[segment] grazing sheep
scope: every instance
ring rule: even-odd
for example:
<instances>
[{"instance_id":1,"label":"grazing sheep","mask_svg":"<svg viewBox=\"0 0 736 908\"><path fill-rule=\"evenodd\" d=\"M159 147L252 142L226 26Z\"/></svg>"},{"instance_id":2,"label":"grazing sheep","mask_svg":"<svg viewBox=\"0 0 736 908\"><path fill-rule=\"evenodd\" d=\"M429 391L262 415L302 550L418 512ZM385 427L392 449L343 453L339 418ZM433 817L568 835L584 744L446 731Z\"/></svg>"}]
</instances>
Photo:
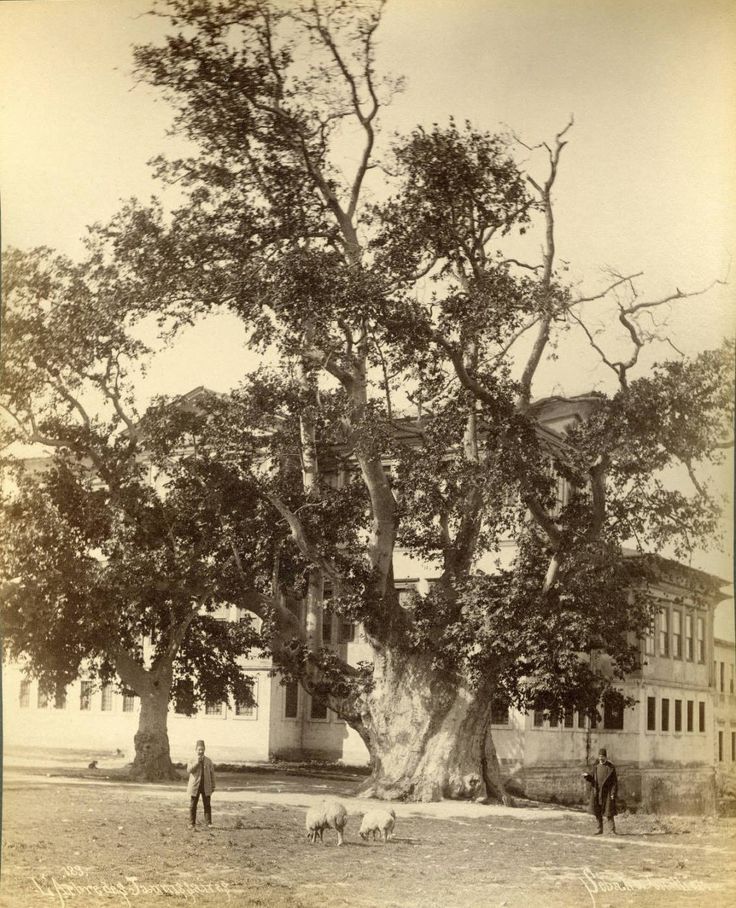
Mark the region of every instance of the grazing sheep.
<instances>
[{"instance_id":1,"label":"grazing sheep","mask_svg":"<svg viewBox=\"0 0 736 908\"><path fill-rule=\"evenodd\" d=\"M337 833L337 846L343 845L343 831L347 822L347 812L345 807L337 801L324 802L310 809L306 816L306 834L310 843L314 844L318 838L323 842L323 831L327 828L334 828Z\"/></svg>"},{"instance_id":2,"label":"grazing sheep","mask_svg":"<svg viewBox=\"0 0 736 908\"><path fill-rule=\"evenodd\" d=\"M362 820L359 835L366 841L370 834L373 833L373 840L375 840L377 832L384 844L392 836L395 823L395 811L391 808L374 808L365 814Z\"/></svg>"}]
</instances>

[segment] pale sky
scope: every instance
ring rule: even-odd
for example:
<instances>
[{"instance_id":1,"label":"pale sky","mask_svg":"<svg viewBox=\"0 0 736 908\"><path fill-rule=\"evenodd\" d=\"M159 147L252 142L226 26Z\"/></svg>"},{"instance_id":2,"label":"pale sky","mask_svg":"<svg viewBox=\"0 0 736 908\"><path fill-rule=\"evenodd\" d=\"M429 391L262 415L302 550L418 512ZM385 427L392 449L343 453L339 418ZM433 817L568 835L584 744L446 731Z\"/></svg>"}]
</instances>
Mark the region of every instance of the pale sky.
<instances>
[{"instance_id":1,"label":"pale sky","mask_svg":"<svg viewBox=\"0 0 736 908\"><path fill-rule=\"evenodd\" d=\"M654 296L701 287L727 275L736 246L736 3L723 0L389 0L380 38L378 65L407 78L407 87L382 117L387 132L447 121L449 114L491 131L511 129L530 144L551 139L575 115L556 186L557 249L587 291L603 287L601 269L608 265L626 272L645 271L642 291ZM18 0L0 3L0 177L3 243L23 247L45 244L76 255L86 225L112 216L123 197L147 197L159 191L145 162L158 153L176 150L176 142L165 135L172 113L149 87L132 84L130 45L160 36L163 23L145 15L151 0ZM213 318L181 339L153 368L143 393L182 393L201 383L223 391L233 386L254 358L243 347L243 329L229 318ZM670 311L671 334L688 354L713 345L733 329L733 264L728 285ZM582 346L562 375L559 364L540 373L539 393L584 391L608 383L594 356Z\"/></svg>"}]
</instances>

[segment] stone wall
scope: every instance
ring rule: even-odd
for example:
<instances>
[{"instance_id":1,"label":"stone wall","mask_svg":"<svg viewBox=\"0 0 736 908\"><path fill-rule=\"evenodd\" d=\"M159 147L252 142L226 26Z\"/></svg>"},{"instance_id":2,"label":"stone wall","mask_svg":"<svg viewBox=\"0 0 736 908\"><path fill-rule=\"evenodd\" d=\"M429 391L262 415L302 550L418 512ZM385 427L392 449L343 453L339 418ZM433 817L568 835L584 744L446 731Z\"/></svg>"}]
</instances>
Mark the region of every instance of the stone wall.
<instances>
[{"instance_id":1,"label":"stone wall","mask_svg":"<svg viewBox=\"0 0 736 908\"><path fill-rule=\"evenodd\" d=\"M716 789L714 769L700 766L655 766L641 767L630 764L617 764L617 771L619 783L618 800L619 813L624 811L687 815L710 815L716 812ZM517 767L508 774L507 787L511 793L540 801L588 808L589 784L583 779L579 764L568 766L545 766Z\"/></svg>"}]
</instances>

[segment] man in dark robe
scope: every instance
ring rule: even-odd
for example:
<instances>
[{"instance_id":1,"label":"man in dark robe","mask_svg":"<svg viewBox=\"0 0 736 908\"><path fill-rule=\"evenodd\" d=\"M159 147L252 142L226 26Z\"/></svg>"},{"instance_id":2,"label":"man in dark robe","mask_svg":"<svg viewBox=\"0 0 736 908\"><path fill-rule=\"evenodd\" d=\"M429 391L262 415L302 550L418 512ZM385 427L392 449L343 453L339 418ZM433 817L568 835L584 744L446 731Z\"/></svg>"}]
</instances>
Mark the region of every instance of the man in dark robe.
<instances>
[{"instance_id":1,"label":"man in dark robe","mask_svg":"<svg viewBox=\"0 0 736 908\"><path fill-rule=\"evenodd\" d=\"M600 748L597 762L591 767L592 771L582 774L591 787L589 804L591 811L596 818L598 826L596 835L603 834L603 817L607 819L608 831L612 834L616 834L614 817L616 816L617 776L615 767L607 758L607 752L605 748Z\"/></svg>"}]
</instances>

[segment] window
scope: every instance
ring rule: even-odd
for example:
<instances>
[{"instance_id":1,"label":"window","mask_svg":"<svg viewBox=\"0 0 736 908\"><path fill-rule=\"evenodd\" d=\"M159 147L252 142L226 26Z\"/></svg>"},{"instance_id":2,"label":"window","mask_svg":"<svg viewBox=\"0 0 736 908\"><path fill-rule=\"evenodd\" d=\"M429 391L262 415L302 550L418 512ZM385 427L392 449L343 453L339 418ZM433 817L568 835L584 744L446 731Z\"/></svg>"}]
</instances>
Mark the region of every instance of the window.
<instances>
[{"instance_id":1,"label":"window","mask_svg":"<svg viewBox=\"0 0 736 908\"><path fill-rule=\"evenodd\" d=\"M689 661L694 661L694 649L693 626L693 615L689 613L685 615L685 658Z\"/></svg>"},{"instance_id":2,"label":"window","mask_svg":"<svg viewBox=\"0 0 736 908\"><path fill-rule=\"evenodd\" d=\"M623 697L620 695L612 695L607 697L604 703L604 728L620 730L624 728L624 708Z\"/></svg>"},{"instance_id":3,"label":"window","mask_svg":"<svg viewBox=\"0 0 736 908\"><path fill-rule=\"evenodd\" d=\"M668 656L670 651L669 646L669 609L661 609L659 615L659 652L661 656Z\"/></svg>"},{"instance_id":4,"label":"window","mask_svg":"<svg viewBox=\"0 0 736 908\"><path fill-rule=\"evenodd\" d=\"M101 699L101 707L102 711L111 711L113 703L113 694L112 685L106 684L102 686Z\"/></svg>"},{"instance_id":5,"label":"window","mask_svg":"<svg viewBox=\"0 0 736 908\"><path fill-rule=\"evenodd\" d=\"M293 681L285 684L285 706L284 717L293 719L297 718L298 712L299 688L297 682Z\"/></svg>"},{"instance_id":6,"label":"window","mask_svg":"<svg viewBox=\"0 0 736 908\"><path fill-rule=\"evenodd\" d=\"M670 702L668 698L663 698L661 702L661 731L669 731L669 713L670 711L669 706Z\"/></svg>"},{"instance_id":7,"label":"window","mask_svg":"<svg viewBox=\"0 0 736 908\"><path fill-rule=\"evenodd\" d=\"M330 609L324 608L322 616L322 641L325 646L331 643L333 639L333 633L334 617L333 613Z\"/></svg>"},{"instance_id":8,"label":"window","mask_svg":"<svg viewBox=\"0 0 736 908\"><path fill-rule=\"evenodd\" d=\"M644 636L644 654L652 656L656 654L656 641L654 620L653 620Z\"/></svg>"},{"instance_id":9,"label":"window","mask_svg":"<svg viewBox=\"0 0 736 908\"><path fill-rule=\"evenodd\" d=\"M31 682L26 679L22 679L20 683L19 696L19 704L21 708L28 708L30 704L30 690Z\"/></svg>"},{"instance_id":10,"label":"window","mask_svg":"<svg viewBox=\"0 0 736 908\"><path fill-rule=\"evenodd\" d=\"M327 720L327 703L314 695L311 698L311 719L316 720Z\"/></svg>"},{"instance_id":11,"label":"window","mask_svg":"<svg viewBox=\"0 0 736 908\"><path fill-rule=\"evenodd\" d=\"M732 731L731 734L731 762L736 762L736 732Z\"/></svg>"},{"instance_id":12,"label":"window","mask_svg":"<svg viewBox=\"0 0 736 908\"><path fill-rule=\"evenodd\" d=\"M682 700L676 699L674 702L674 732L682 732Z\"/></svg>"},{"instance_id":13,"label":"window","mask_svg":"<svg viewBox=\"0 0 736 908\"><path fill-rule=\"evenodd\" d=\"M407 609L413 608L416 596L416 590L417 580L402 580L395 583L400 606Z\"/></svg>"},{"instance_id":14,"label":"window","mask_svg":"<svg viewBox=\"0 0 736 908\"><path fill-rule=\"evenodd\" d=\"M686 721L687 723L686 728L688 732L694 732L694 702L688 699L686 707Z\"/></svg>"},{"instance_id":15,"label":"window","mask_svg":"<svg viewBox=\"0 0 736 908\"><path fill-rule=\"evenodd\" d=\"M509 725L509 705L507 699L501 695L496 695L491 702L491 723L497 725Z\"/></svg>"},{"instance_id":16,"label":"window","mask_svg":"<svg viewBox=\"0 0 736 908\"><path fill-rule=\"evenodd\" d=\"M563 723L565 728L572 728L574 723L574 715L572 710L566 710L564 714L564 718Z\"/></svg>"},{"instance_id":17,"label":"window","mask_svg":"<svg viewBox=\"0 0 736 908\"><path fill-rule=\"evenodd\" d=\"M252 705L243 699L235 699L235 715L244 718L257 718L257 678L251 678L251 687Z\"/></svg>"},{"instance_id":18,"label":"window","mask_svg":"<svg viewBox=\"0 0 736 908\"><path fill-rule=\"evenodd\" d=\"M719 673L719 688L721 692L725 692L725 665L724 661L719 663L720 668Z\"/></svg>"},{"instance_id":19,"label":"window","mask_svg":"<svg viewBox=\"0 0 736 908\"><path fill-rule=\"evenodd\" d=\"M704 620L701 616L696 619L696 645L697 659L699 663L705 663L705 643Z\"/></svg>"},{"instance_id":20,"label":"window","mask_svg":"<svg viewBox=\"0 0 736 908\"><path fill-rule=\"evenodd\" d=\"M130 691L126 691L123 693L122 710L125 713L130 713L134 712L135 708L135 695Z\"/></svg>"},{"instance_id":21,"label":"window","mask_svg":"<svg viewBox=\"0 0 736 908\"><path fill-rule=\"evenodd\" d=\"M557 728L559 723L559 717L557 712L552 712L549 717L549 724L551 728Z\"/></svg>"},{"instance_id":22,"label":"window","mask_svg":"<svg viewBox=\"0 0 736 908\"><path fill-rule=\"evenodd\" d=\"M729 691L732 695L734 692L734 666L732 663L729 667Z\"/></svg>"},{"instance_id":23,"label":"window","mask_svg":"<svg viewBox=\"0 0 736 908\"><path fill-rule=\"evenodd\" d=\"M86 681L82 680L80 686L80 710L87 711L91 709L91 698L93 685L91 681Z\"/></svg>"},{"instance_id":24,"label":"window","mask_svg":"<svg viewBox=\"0 0 736 908\"><path fill-rule=\"evenodd\" d=\"M673 633L672 637L673 649L673 658L682 659L682 613L678 610L673 610L672 614L673 624Z\"/></svg>"},{"instance_id":25,"label":"window","mask_svg":"<svg viewBox=\"0 0 736 908\"><path fill-rule=\"evenodd\" d=\"M578 712L578 728L583 729L585 728L585 715L582 710Z\"/></svg>"},{"instance_id":26,"label":"window","mask_svg":"<svg viewBox=\"0 0 736 908\"><path fill-rule=\"evenodd\" d=\"M65 709L67 700L66 687L61 685L59 685L56 690L54 707L57 709Z\"/></svg>"},{"instance_id":27,"label":"window","mask_svg":"<svg viewBox=\"0 0 736 908\"><path fill-rule=\"evenodd\" d=\"M543 727L544 723L544 711L542 710L535 709L533 716L533 723L534 727Z\"/></svg>"},{"instance_id":28,"label":"window","mask_svg":"<svg viewBox=\"0 0 736 908\"><path fill-rule=\"evenodd\" d=\"M221 717L224 715L224 710L225 704L222 702L205 702L205 715Z\"/></svg>"},{"instance_id":29,"label":"window","mask_svg":"<svg viewBox=\"0 0 736 908\"><path fill-rule=\"evenodd\" d=\"M647 731L656 731L656 697L647 697Z\"/></svg>"},{"instance_id":30,"label":"window","mask_svg":"<svg viewBox=\"0 0 736 908\"><path fill-rule=\"evenodd\" d=\"M45 709L49 707L49 698L48 693L39 686L37 694L37 709Z\"/></svg>"},{"instance_id":31,"label":"window","mask_svg":"<svg viewBox=\"0 0 736 908\"><path fill-rule=\"evenodd\" d=\"M703 733L706 731L705 716L705 703L701 701L698 705L699 707L699 732Z\"/></svg>"},{"instance_id":32,"label":"window","mask_svg":"<svg viewBox=\"0 0 736 908\"><path fill-rule=\"evenodd\" d=\"M354 622L341 618L339 628L339 643L342 644L350 643L354 642L356 626Z\"/></svg>"},{"instance_id":33,"label":"window","mask_svg":"<svg viewBox=\"0 0 736 908\"><path fill-rule=\"evenodd\" d=\"M174 686L173 693L174 708L177 715L192 716L197 710L197 706L195 700L193 680L188 678L178 679Z\"/></svg>"},{"instance_id":34,"label":"window","mask_svg":"<svg viewBox=\"0 0 736 908\"><path fill-rule=\"evenodd\" d=\"M723 750L724 736L723 731L718 730L718 762L723 762L724 755Z\"/></svg>"},{"instance_id":35,"label":"window","mask_svg":"<svg viewBox=\"0 0 736 908\"><path fill-rule=\"evenodd\" d=\"M235 715L239 717L248 718L256 718L256 706L247 704L241 700L235 700Z\"/></svg>"}]
</instances>

